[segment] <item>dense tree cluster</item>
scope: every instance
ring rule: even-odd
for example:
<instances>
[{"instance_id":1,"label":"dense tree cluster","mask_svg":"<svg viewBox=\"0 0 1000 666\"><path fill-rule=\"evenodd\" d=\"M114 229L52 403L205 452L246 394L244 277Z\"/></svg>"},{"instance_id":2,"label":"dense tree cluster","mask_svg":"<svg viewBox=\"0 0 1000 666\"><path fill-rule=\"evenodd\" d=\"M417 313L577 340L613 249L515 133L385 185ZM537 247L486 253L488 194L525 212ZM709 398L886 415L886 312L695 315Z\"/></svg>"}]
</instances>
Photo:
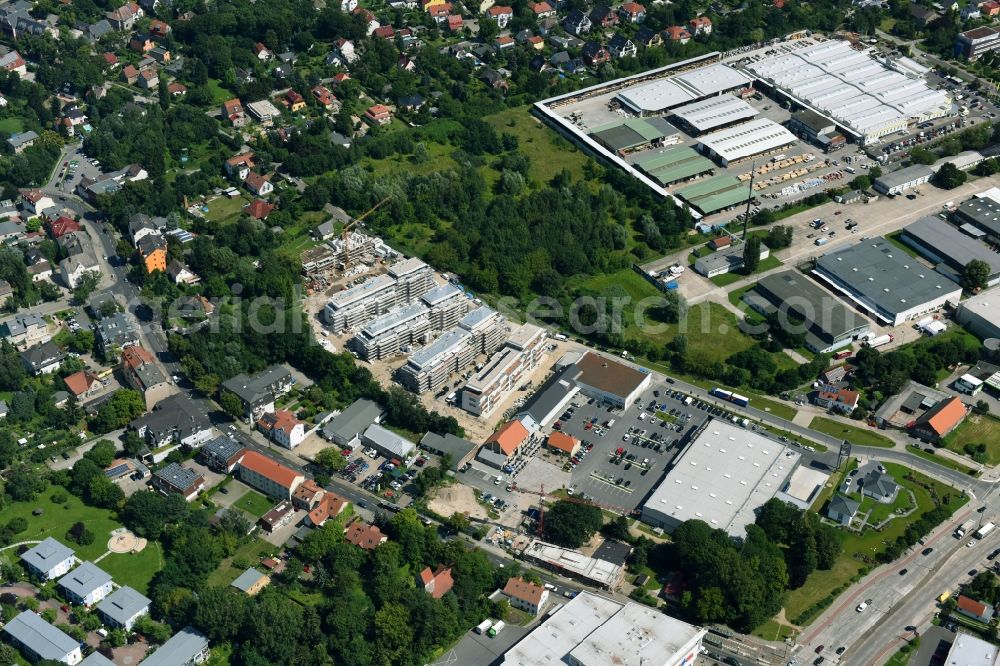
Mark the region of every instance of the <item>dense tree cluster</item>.
<instances>
[{"instance_id":1,"label":"dense tree cluster","mask_svg":"<svg viewBox=\"0 0 1000 666\"><path fill-rule=\"evenodd\" d=\"M923 339L913 344L885 353L866 347L857 353L852 362L856 366L854 380L857 386L870 392L868 396L874 402L879 396L886 397L898 393L909 379L932 386L937 382L937 373L948 366L964 362L975 362L978 358L979 342L970 336L943 336Z\"/></svg>"},{"instance_id":2,"label":"dense tree cluster","mask_svg":"<svg viewBox=\"0 0 1000 666\"><path fill-rule=\"evenodd\" d=\"M559 500L546 510L545 517L545 538L551 542L573 548L578 548L588 541L601 527L603 523L603 515L601 510L598 506L563 500Z\"/></svg>"},{"instance_id":3,"label":"dense tree cluster","mask_svg":"<svg viewBox=\"0 0 1000 666\"><path fill-rule=\"evenodd\" d=\"M772 542L781 545L784 554L789 575L789 589L795 589L802 586L809 575L816 569L827 570L831 568L842 551L840 533L835 527L821 523L819 516L811 511L804 511L786 502L776 499L771 499L760 508L755 522L765 533Z\"/></svg>"}]
</instances>

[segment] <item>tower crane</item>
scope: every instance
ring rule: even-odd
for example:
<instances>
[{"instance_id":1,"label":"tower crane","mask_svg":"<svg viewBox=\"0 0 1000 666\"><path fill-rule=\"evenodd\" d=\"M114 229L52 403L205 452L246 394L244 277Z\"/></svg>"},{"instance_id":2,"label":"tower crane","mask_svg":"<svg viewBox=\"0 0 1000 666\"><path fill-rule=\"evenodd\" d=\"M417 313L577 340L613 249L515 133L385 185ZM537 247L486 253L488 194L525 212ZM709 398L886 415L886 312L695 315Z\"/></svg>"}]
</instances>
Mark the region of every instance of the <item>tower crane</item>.
<instances>
[{"instance_id":1,"label":"tower crane","mask_svg":"<svg viewBox=\"0 0 1000 666\"><path fill-rule=\"evenodd\" d=\"M376 211L384 204L389 201L391 197L385 197L374 206L358 217L345 224L342 230L342 238L343 254L342 259L343 271L346 273L351 266L349 236L349 232L360 222Z\"/></svg>"}]
</instances>

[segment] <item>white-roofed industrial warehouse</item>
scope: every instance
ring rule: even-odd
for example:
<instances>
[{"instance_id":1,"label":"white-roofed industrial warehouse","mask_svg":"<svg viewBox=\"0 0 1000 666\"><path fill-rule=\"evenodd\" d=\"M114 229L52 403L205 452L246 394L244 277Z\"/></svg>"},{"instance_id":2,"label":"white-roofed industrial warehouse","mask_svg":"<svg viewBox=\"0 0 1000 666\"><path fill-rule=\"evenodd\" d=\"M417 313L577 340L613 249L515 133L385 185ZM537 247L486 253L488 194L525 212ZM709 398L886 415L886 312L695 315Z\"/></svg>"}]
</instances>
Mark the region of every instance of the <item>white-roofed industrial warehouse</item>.
<instances>
[{"instance_id":1,"label":"white-roofed industrial warehouse","mask_svg":"<svg viewBox=\"0 0 1000 666\"><path fill-rule=\"evenodd\" d=\"M670 109L714 95L748 87L752 81L748 76L726 65L714 64L668 78L659 79L645 84L629 87L617 94L616 98L622 105L636 115L659 115Z\"/></svg>"},{"instance_id":2,"label":"white-roofed industrial warehouse","mask_svg":"<svg viewBox=\"0 0 1000 666\"><path fill-rule=\"evenodd\" d=\"M724 167L732 162L773 151L796 142L797 138L784 127L770 120L761 118L702 136L699 141L703 151L716 158Z\"/></svg>"},{"instance_id":3,"label":"white-roofed industrial warehouse","mask_svg":"<svg viewBox=\"0 0 1000 666\"><path fill-rule=\"evenodd\" d=\"M747 102L730 94L725 94L682 106L673 110L673 115L687 128L696 133L704 132L752 119L758 114L757 110Z\"/></svg>"},{"instance_id":4,"label":"white-roofed industrial warehouse","mask_svg":"<svg viewBox=\"0 0 1000 666\"><path fill-rule=\"evenodd\" d=\"M945 92L930 89L923 80L910 78L885 66L872 58L867 51L856 50L846 41L830 40L751 63L746 67L762 80L797 101L835 119L847 131L862 139L867 144L891 133L906 129L909 124L940 117L950 112L953 101Z\"/></svg>"}]
</instances>

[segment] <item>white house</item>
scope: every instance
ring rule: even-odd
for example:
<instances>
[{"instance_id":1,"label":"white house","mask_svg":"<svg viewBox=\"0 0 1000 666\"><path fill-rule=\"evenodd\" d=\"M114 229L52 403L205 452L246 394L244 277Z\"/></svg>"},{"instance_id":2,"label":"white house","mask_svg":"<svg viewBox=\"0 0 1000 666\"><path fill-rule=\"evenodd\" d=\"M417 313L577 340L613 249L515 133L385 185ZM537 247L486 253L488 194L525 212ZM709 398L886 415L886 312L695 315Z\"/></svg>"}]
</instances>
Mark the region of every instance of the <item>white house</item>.
<instances>
[{"instance_id":1,"label":"white house","mask_svg":"<svg viewBox=\"0 0 1000 666\"><path fill-rule=\"evenodd\" d=\"M276 412L266 413L257 421L258 427L268 438L282 446L291 449L299 445L305 437L305 423L299 422L289 410L277 410Z\"/></svg>"},{"instance_id":2,"label":"white house","mask_svg":"<svg viewBox=\"0 0 1000 666\"><path fill-rule=\"evenodd\" d=\"M39 544L22 554L21 560L33 575L46 581L55 579L68 573L76 561L74 551L52 537L48 537Z\"/></svg>"},{"instance_id":3,"label":"white house","mask_svg":"<svg viewBox=\"0 0 1000 666\"><path fill-rule=\"evenodd\" d=\"M105 622L109 625L131 631L136 621L143 616L148 614L151 600L129 586L123 586L114 591L98 604L97 611Z\"/></svg>"},{"instance_id":4,"label":"white house","mask_svg":"<svg viewBox=\"0 0 1000 666\"><path fill-rule=\"evenodd\" d=\"M111 575L101 569L90 561L83 563L75 569L61 578L58 583L66 598L72 603L90 606L99 602L110 594L113 588Z\"/></svg>"}]
</instances>

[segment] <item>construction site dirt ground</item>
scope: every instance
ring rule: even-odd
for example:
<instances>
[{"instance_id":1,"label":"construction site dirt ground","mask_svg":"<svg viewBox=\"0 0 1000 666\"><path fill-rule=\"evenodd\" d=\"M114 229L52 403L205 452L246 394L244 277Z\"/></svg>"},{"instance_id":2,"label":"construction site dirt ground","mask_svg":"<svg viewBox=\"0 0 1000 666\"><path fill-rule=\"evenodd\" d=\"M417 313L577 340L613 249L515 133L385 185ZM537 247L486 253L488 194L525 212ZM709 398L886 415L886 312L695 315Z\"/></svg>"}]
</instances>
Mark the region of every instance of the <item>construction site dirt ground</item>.
<instances>
[{"instance_id":1,"label":"construction site dirt ground","mask_svg":"<svg viewBox=\"0 0 1000 666\"><path fill-rule=\"evenodd\" d=\"M476 499L474 490L470 487L460 484L453 484L437 490L433 498L428 502L428 509L441 516L448 517L457 512L466 515L470 518L482 520L488 520L488 515L485 509Z\"/></svg>"}]
</instances>

